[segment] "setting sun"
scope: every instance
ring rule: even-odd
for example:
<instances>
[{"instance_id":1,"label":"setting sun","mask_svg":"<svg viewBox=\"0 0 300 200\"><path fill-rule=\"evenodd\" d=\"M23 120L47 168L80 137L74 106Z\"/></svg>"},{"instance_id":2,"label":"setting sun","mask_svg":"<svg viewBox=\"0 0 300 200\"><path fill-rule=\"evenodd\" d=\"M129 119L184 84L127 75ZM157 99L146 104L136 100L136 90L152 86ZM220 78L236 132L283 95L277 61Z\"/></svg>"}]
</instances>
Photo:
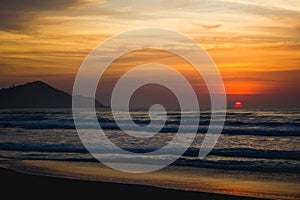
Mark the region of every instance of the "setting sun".
<instances>
[{"instance_id":1,"label":"setting sun","mask_svg":"<svg viewBox=\"0 0 300 200\"><path fill-rule=\"evenodd\" d=\"M243 106L242 102L238 101L236 103L235 101L234 107L237 108L242 108Z\"/></svg>"}]
</instances>

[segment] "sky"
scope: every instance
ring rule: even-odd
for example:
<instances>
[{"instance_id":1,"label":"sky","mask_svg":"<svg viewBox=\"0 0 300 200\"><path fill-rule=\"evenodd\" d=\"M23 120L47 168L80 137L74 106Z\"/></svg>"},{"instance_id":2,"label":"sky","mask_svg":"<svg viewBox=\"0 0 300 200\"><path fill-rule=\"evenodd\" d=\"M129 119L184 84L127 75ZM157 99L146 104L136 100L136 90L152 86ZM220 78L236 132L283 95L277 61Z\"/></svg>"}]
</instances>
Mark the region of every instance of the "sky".
<instances>
[{"instance_id":1,"label":"sky","mask_svg":"<svg viewBox=\"0 0 300 200\"><path fill-rule=\"evenodd\" d=\"M29 81L42 80L71 94L76 73L85 57L100 43L106 39L121 32L143 27L155 27L171 29L183 33L201 44L215 62L223 78L227 94L235 96L237 100L242 99L242 95L277 95L290 98L299 93L300 85L300 0L250 0L200 0L196 1L190 0L171 1L155 0L151 1L135 0L123 1L119 0L101 1L89 0L50 0L46 1L32 0L0 0L0 88L4 88L14 84L18 85ZM160 53L157 61L172 65L178 70L187 74L190 79L197 78L192 69L186 64L181 63L166 52ZM118 60L120 66L132 66L147 58L147 53L156 57L151 50L129 54ZM107 83L118 77L118 72L112 70L108 74ZM152 69L156 72L160 69Z\"/></svg>"}]
</instances>

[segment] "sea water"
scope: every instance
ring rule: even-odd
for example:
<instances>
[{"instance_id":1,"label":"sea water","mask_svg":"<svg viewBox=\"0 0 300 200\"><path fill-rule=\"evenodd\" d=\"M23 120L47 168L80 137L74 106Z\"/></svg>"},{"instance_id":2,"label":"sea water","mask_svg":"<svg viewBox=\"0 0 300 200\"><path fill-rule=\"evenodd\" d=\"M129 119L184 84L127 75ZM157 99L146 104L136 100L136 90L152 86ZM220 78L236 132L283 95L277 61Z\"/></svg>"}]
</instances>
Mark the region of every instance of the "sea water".
<instances>
[{"instance_id":1,"label":"sea water","mask_svg":"<svg viewBox=\"0 0 300 200\"><path fill-rule=\"evenodd\" d=\"M209 110L201 111L197 135L192 144L180 158L171 165L189 166L201 168L281 172L300 173L300 111L296 109L270 109L266 110L256 109L234 109L227 111L226 119L222 133L212 151L203 159L198 159L198 153L209 124L211 115ZM98 162L83 145L77 133L73 120L72 109L2 109L0 113L0 158L23 160L56 160L90 162ZM143 154L155 151L171 141L180 125L181 116L179 111L169 111L167 121L155 140L147 139L136 139L125 134L118 127L110 111L105 109L97 111L98 121L108 138L116 145L127 151ZM133 111L131 115L136 124L143 127L150 123L148 111ZM98 150L104 160L113 162L115 158L122 156L115 153L113 149L100 149ZM189 120L199 120L199 113L189 112ZM151 136L151 130L138 132L144 136ZM172 149L164 155L160 155L162 159L172 156ZM155 113L153 120L160 120L161 113ZM123 118L119 123L127 124L129 119ZM187 138L189 134L189 127L185 127ZM135 156L128 156L126 160L135 159Z\"/></svg>"}]
</instances>

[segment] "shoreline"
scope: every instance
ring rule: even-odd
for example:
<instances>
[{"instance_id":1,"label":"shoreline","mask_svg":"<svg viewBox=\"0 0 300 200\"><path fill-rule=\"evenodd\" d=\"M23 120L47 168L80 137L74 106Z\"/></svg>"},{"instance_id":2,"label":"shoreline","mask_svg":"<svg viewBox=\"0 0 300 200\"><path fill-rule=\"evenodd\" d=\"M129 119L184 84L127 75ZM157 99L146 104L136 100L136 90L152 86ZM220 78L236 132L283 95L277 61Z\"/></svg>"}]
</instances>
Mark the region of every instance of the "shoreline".
<instances>
[{"instance_id":1,"label":"shoreline","mask_svg":"<svg viewBox=\"0 0 300 200\"><path fill-rule=\"evenodd\" d=\"M4 159L0 161L0 168L4 168L26 174L28 179L39 179L36 177L46 177L51 178L55 177L60 180L56 180L57 184L70 180L77 182L75 187L80 187L76 185L82 182L82 186L87 188L86 181L96 184L109 186L113 187L107 190L118 190L118 187L123 188L122 185L126 185L132 187L136 192L140 192L137 188L141 187L141 191L146 190L145 192L151 193L152 188L158 188L161 193L168 194L167 190L172 190L170 195L174 195L174 199L178 195L182 195L187 193L192 196L197 196L198 200L200 194L215 195L212 199L223 199L219 196L229 196L238 197L241 199L275 199L294 200L300 198L299 187L300 189L299 175L285 174L281 177L277 177L279 174L269 173L260 173L241 171L232 171L208 169L203 169L182 167L170 166L156 172L143 174L130 174L117 171L106 167L99 163L91 163L56 161L26 160L8 160ZM110 184L121 184L121 186L112 186ZM177 191L183 194L176 194L172 191ZM21 181L13 176L16 182ZM26 185L26 180L21 180ZM68 187L73 187L71 183Z\"/></svg>"}]
</instances>

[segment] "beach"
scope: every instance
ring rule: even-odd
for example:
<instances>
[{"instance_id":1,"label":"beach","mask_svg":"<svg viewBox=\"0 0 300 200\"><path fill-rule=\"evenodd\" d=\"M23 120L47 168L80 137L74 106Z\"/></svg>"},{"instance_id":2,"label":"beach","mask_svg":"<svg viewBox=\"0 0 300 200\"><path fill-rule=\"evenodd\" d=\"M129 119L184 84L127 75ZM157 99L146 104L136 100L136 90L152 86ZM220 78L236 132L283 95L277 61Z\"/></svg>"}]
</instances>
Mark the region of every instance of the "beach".
<instances>
[{"instance_id":1,"label":"beach","mask_svg":"<svg viewBox=\"0 0 300 200\"><path fill-rule=\"evenodd\" d=\"M1 192L3 196L8 196L11 198L21 197L27 199L27 198L34 199L40 199L44 197L51 198L57 198L64 194L69 198L85 198L116 199L122 197L122 199L139 199L147 197L147 199L163 198L182 199L206 199L225 200L229 199L236 200L254 200L260 198L254 198L226 195L207 193L199 192L183 191L171 189L165 189L147 186L122 184L102 182L77 180L71 179L50 177L26 174L6 169L0 169L1 179L2 184L5 180Z\"/></svg>"},{"instance_id":2,"label":"beach","mask_svg":"<svg viewBox=\"0 0 300 200\"><path fill-rule=\"evenodd\" d=\"M12 198L18 197L34 199L40 199L44 197L51 198L56 198L62 195L65 195L69 198L85 198L116 199L121 197L124 199L139 199L147 197L147 199L157 198L180 199L208 199L225 200L229 199L236 200L250 200L261 199L259 198L253 198L229 195L198 192L186 191L170 189L164 189L156 187L128 184L114 183L94 181L76 180L75 179L59 178L22 173L12 170L0 168L1 180L3 186L1 192L3 196L8 196Z\"/></svg>"},{"instance_id":3,"label":"beach","mask_svg":"<svg viewBox=\"0 0 300 200\"><path fill-rule=\"evenodd\" d=\"M34 190L41 190L45 192L51 187L52 195L58 191L69 193L68 190L72 190L71 196L98 195L117 195L132 196L149 194L153 198L158 195L166 195L170 197L200 199L250 199L254 198L277 199L300 199L300 189L299 175L288 174L279 176L272 173L265 173L204 169L190 168L183 170L183 168L178 166L170 166L162 170L156 172L140 174L132 174L120 172L106 167L99 163L52 161L25 160L21 161L2 159L0 167L5 169L1 169L1 180L9 180L14 182L12 187L6 184L7 188L30 187ZM59 177L57 178L48 178L50 177ZM285 180L281 178L285 176ZM30 195L33 194L26 192Z\"/></svg>"}]
</instances>

